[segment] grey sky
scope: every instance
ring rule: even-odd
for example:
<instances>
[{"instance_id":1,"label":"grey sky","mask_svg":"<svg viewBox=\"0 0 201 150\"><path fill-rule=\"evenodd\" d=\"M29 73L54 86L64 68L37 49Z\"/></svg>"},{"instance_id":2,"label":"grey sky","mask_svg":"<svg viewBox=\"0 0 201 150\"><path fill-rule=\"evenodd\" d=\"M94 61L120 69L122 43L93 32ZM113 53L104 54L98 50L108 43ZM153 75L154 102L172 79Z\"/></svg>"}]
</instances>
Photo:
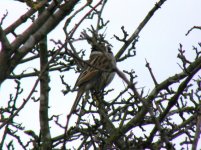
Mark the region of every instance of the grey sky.
<instances>
[{"instance_id":1,"label":"grey sky","mask_svg":"<svg viewBox=\"0 0 201 150\"><path fill-rule=\"evenodd\" d=\"M148 60L159 83L170 76L180 72L181 70L178 65L179 60L177 58L179 43L183 44L185 50L188 55L189 59L192 59L194 55L192 52L192 45L197 45L200 40L201 31L197 30L192 31L187 37L185 35L189 29L195 25L201 25L201 0L167 0L160 10L159 9L148 23L143 29L140 35L139 41L136 46L136 51L137 55L118 65L121 70L129 70L133 69L136 71L139 88L144 86L147 92L153 87L153 82L147 69L145 66L145 58ZM143 19L156 2L156 0L108 0L104 13L105 19L111 20L106 31L108 39L114 47L113 48L114 54L120 48L121 44L114 39L112 35L122 35L121 26L124 26L128 33L132 34ZM51 91L59 94L55 98L55 94L51 93L50 106L50 116L54 113L59 114L67 114L67 108L73 101L75 97L75 92L64 97L60 90L61 83L58 85L59 76L53 73L55 75L51 77L51 84L52 86ZM0 19L6 11L7 9L9 13L8 16L4 22L4 27L8 26L27 10L27 6L21 3L10 0L0 0ZM39 121L37 113L38 105L30 102L20 114L20 118L27 127L27 130L32 128L39 129L39 125L34 123ZM14 89L8 89L8 87L12 87L13 82L7 80L2 86L0 90L0 107L6 103L9 97L9 95ZM53 38L56 40L60 39L65 36L62 32L62 23L58 28L50 34L49 39ZM115 79L108 88L123 86L123 81L116 76ZM26 82L23 85L29 84L25 90L26 91L22 98L26 96L33 84L29 79L25 79ZM78 74L70 74L75 76L72 80L72 87ZM31 114L34 124L30 124L29 118ZM28 26L25 24L24 26L18 29L19 32ZM36 64L30 64L29 68L31 69ZM122 89L117 89L113 94L117 93ZM63 115L63 120L65 120L65 115ZM89 23L83 25L90 25L90 21ZM56 131L56 134L61 131ZM53 136L55 131L52 132ZM10 35L9 38L13 38Z\"/></svg>"}]
</instances>

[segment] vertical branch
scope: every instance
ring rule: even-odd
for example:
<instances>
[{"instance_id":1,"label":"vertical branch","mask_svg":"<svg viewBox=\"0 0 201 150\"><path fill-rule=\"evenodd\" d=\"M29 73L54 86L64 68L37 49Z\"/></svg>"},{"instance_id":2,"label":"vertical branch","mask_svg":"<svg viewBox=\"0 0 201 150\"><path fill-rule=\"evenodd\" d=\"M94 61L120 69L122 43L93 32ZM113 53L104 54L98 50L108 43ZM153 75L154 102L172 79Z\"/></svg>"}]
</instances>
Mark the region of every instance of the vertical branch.
<instances>
[{"instance_id":1,"label":"vertical branch","mask_svg":"<svg viewBox=\"0 0 201 150\"><path fill-rule=\"evenodd\" d=\"M104 0L101 8L100 11L97 12L98 18L96 28L96 34L98 34L99 29L100 31L101 25L101 20L102 18L101 17L104 7L106 4L107 0Z\"/></svg>"},{"instance_id":2,"label":"vertical branch","mask_svg":"<svg viewBox=\"0 0 201 150\"><path fill-rule=\"evenodd\" d=\"M46 149L50 149L51 143L51 137L49 127L48 109L49 95L49 87L48 85L49 81L48 70L46 70L42 75L40 79L40 126L42 138L42 146L44 150ZM40 70L44 70L44 68L48 62L47 49L47 40L45 37L44 39L40 41L39 45L40 51Z\"/></svg>"},{"instance_id":3,"label":"vertical branch","mask_svg":"<svg viewBox=\"0 0 201 150\"><path fill-rule=\"evenodd\" d=\"M194 140L192 146L192 150L196 150L198 145L199 137L200 139L201 125L201 106L198 111L197 121L196 119L197 123L196 121L196 128Z\"/></svg>"},{"instance_id":4,"label":"vertical branch","mask_svg":"<svg viewBox=\"0 0 201 150\"><path fill-rule=\"evenodd\" d=\"M12 48L9 42L3 29L2 28L1 24L0 27L0 41L2 49L1 47L0 52L0 86L1 84L4 80L6 78L8 65L9 60L8 55L9 52Z\"/></svg>"},{"instance_id":5,"label":"vertical branch","mask_svg":"<svg viewBox=\"0 0 201 150\"><path fill-rule=\"evenodd\" d=\"M92 94L93 98L93 101L94 99L98 108L98 112L100 116L101 121L103 126L103 130L107 131L109 135L114 135L114 137L117 132L118 134L118 130L115 127L111 120L110 120L108 116L107 111L105 108L105 106L103 102L103 97L102 93L94 93ZM123 146L122 142L123 144L123 140L124 139L120 138L114 141L110 140L112 141L104 141L107 142L103 144L103 149L113 148L111 147L113 147L113 143L114 143L119 147L117 148L123 149L124 144Z\"/></svg>"},{"instance_id":6,"label":"vertical branch","mask_svg":"<svg viewBox=\"0 0 201 150\"><path fill-rule=\"evenodd\" d=\"M51 149L51 137L49 127L48 109L49 97L49 80L48 69L49 67L47 66L48 62L48 57L47 40L47 36L39 42L40 64L40 71L45 70L43 74L41 75L40 82L40 113L39 111L40 117L40 125L42 146L41 148L42 150L46 150ZM41 9L39 12L39 16L42 11Z\"/></svg>"}]
</instances>

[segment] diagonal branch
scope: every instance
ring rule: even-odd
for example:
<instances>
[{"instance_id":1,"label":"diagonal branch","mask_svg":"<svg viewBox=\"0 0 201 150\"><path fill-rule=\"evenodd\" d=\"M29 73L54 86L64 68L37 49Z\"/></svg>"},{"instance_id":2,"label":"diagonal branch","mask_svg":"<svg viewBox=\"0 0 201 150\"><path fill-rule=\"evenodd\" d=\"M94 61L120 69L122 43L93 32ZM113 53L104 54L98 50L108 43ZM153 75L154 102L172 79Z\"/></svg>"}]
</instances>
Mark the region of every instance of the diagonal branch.
<instances>
[{"instance_id":1,"label":"diagonal branch","mask_svg":"<svg viewBox=\"0 0 201 150\"><path fill-rule=\"evenodd\" d=\"M200 64L199 66L194 69L196 70L193 70L187 78L182 82L178 88L178 89L174 96L170 99L167 107L164 111L159 117L159 121L162 122L170 110L176 103L177 102L179 97L187 86L188 84L196 73L200 70L201 66ZM150 134L150 136L148 140L146 141L149 143L151 143L157 131L157 128L156 125Z\"/></svg>"},{"instance_id":2,"label":"diagonal branch","mask_svg":"<svg viewBox=\"0 0 201 150\"><path fill-rule=\"evenodd\" d=\"M26 45L26 46L22 46L22 47L26 47L28 46L26 44L28 40L29 42L30 37L33 37L30 35L34 35L32 34L36 33L43 27L44 30L44 24L48 27L46 28L50 27L47 23L50 18L53 20L51 22L59 21L59 22L62 20L52 19L52 14L53 16L55 9L56 11L56 5L58 5L53 2L48 8L44 11L43 12L27 29L12 42L13 49L15 50L19 48L22 44ZM41 40L36 40L38 44L38 42ZM44 35L48 33L47 31L45 34L44 32ZM56 22L57 24L59 23L57 22ZM19 49L18 52L20 51Z\"/></svg>"},{"instance_id":3,"label":"diagonal branch","mask_svg":"<svg viewBox=\"0 0 201 150\"><path fill-rule=\"evenodd\" d=\"M154 99L158 94L161 90L166 89L171 85L187 77L187 79L191 79L201 68L201 57L199 57L196 61L190 64L186 69L187 73L183 71L180 73L168 78L156 86L148 96L145 100L141 99L149 104L147 105L151 104ZM142 123L141 122L140 120L145 117L145 115L149 112L147 108L148 107L142 107L140 111L136 114L134 118L133 118L125 125L120 129L119 128L119 132L115 133L115 135L112 135L108 140L108 142L114 141L120 137L121 137L121 133L125 133L134 127L138 126ZM134 84L129 82L129 81L121 71L120 71L116 68L115 72L116 71L120 78L122 78L135 94L138 98L139 96L138 92L137 92ZM187 83L184 82L184 83L180 85L179 90L180 92L184 87L184 85L188 83L188 80L186 80ZM174 104L173 102L170 102L168 109L170 109ZM162 115L159 119L160 123L163 119L163 116ZM167 110L162 114L166 116L166 111L170 111L168 110ZM175 95L175 97L171 99L177 98L178 95ZM176 93L178 94L180 93Z\"/></svg>"},{"instance_id":4,"label":"diagonal branch","mask_svg":"<svg viewBox=\"0 0 201 150\"><path fill-rule=\"evenodd\" d=\"M191 29L190 28L186 34L186 37L192 30L196 29L200 29L201 31L201 26L193 26Z\"/></svg>"},{"instance_id":5,"label":"diagonal branch","mask_svg":"<svg viewBox=\"0 0 201 150\"><path fill-rule=\"evenodd\" d=\"M34 26L30 26L35 28L34 29L30 29L24 32L23 37L17 39L12 43L13 49L16 49L18 47L26 40L26 41L22 47L18 49L18 50L15 54L11 60L7 73L8 76L14 69L24 56L31 50L34 45L38 43L41 39L43 39L45 35L46 35L53 29L58 25L63 18L71 13L74 7L79 1L80 0L72 0L68 2L67 2L60 7L60 8L56 13L52 15L46 11L43 12L46 12L40 15L43 17L39 17L39 20L43 19L44 16L46 17L44 18L46 21L41 27L39 23L39 25L35 23L34 22ZM49 18L46 20L47 15ZM44 22L43 20L41 21ZM36 30L38 31L35 31Z\"/></svg>"},{"instance_id":6,"label":"diagonal branch","mask_svg":"<svg viewBox=\"0 0 201 150\"><path fill-rule=\"evenodd\" d=\"M3 29L2 28L1 24L0 27L0 39L2 47L2 51L7 51L7 54L9 50L10 52L12 49L12 47L6 36L6 35Z\"/></svg>"},{"instance_id":7,"label":"diagonal branch","mask_svg":"<svg viewBox=\"0 0 201 150\"><path fill-rule=\"evenodd\" d=\"M12 48L7 38L5 33L2 28L0 24L0 40L2 48L1 50L0 48L0 86L6 76L6 72L8 67L9 58L8 54L9 52Z\"/></svg>"},{"instance_id":8,"label":"diagonal branch","mask_svg":"<svg viewBox=\"0 0 201 150\"><path fill-rule=\"evenodd\" d=\"M28 11L18 19L12 24L4 30L5 32L5 34L13 33L15 29L21 25L23 25L21 24L25 22L37 11L35 9L31 9Z\"/></svg>"},{"instance_id":9,"label":"diagonal branch","mask_svg":"<svg viewBox=\"0 0 201 150\"><path fill-rule=\"evenodd\" d=\"M139 25L132 35L130 37L121 48L118 52L115 57L117 58L115 59L119 59L123 53L124 53L126 49L132 42L133 41L137 38L140 32L148 22L157 10L163 5L166 0L160 0L160 1L156 3L154 7L152 8L144 19Z\"/></svg>"},{"instance_id":10,"label":"diagonal branch","mask_svg":"<svg viewBox=\"0 0 201 150\"><path fill-rule=\"evenodd\" d=\"M30 99L33 94L35 91L36 87L37 87L39 82L41 78L48 68L49 64L53 61L58 54L59 54L63 47L59 48L61 49L58 49L52 57L44 67L43 70L42 69L37 79L34 84L34 85L28 95L26 99L24 99L22 104L21 105L13 114L8 117L10 118L7 118L5 122L4 122L0 125L0 129L2 128L11 121L14 117L18 115L18 114L24 107Z\"/></svg>"}]
</instances>

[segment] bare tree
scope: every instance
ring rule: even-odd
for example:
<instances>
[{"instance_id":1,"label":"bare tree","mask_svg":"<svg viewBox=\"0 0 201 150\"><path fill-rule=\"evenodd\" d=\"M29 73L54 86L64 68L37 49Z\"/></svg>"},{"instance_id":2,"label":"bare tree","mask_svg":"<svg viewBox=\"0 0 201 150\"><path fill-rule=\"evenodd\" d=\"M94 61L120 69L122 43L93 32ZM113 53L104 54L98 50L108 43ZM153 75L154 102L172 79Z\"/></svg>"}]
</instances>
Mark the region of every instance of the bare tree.
<instances>
[{"instance_id":1,"label":"bare tree","mask_svg":"<svg viewBox=\"0 0 201 150\"><path fill-rule=\"evenodd\" d=\"M76 108L67 115L65 123L60 121L60 116L56 114L49 116L49 93L51 88L49 84L51 72L59 71L58 74L65 72L80 72L84 67L91 65L86 61L84 61L85 49L78 49L75 45L80 42L87 41L89 45L95 45L101 42L104 42L110 45L111 43L105 39L105 35L104 30L107 26L109 21L106 21L101 17L108 0L100 0L98 1L88 0L83 3L79 4L80 0L40 0L36 1L28 0L18 0L28 5L29 10L13 23L4 29L2 27L4 20L7 16L7 12L1 19L0 30L1 49L0 54L0 83L2 83L7 79L16 81L16 92L11 94L6 107L0 108L0 129L4 130L0 144L0 148L14 149L17 143L23 149L40 149L44 150L55 149L69 149L69 144L76 143L75 149L159 149L163 148L168 149L175 149L175 142L182 137L179 144L187 149L190 148L194 150L198 149L198 141L200 137L201 115L201 109L200 105L201 97L201 78L199 74L201 66L201 59L200 42L197 47L193 47L195 58L191 62L186 55L182 43L178 49L178 57L182 71L170 77L159 83L148 61L146 61L146 66L155 85L155 86L150 92L145 94L144 89L138 85L135 71L122 70L117 67L110 70L116 72L117 76L125 82L125 86L121 92L116 96L110 98L110 102L103 100L108 93L114 92L115 88L97 93L86 93ZM121 63L132 57L137 57L135 51L135 46L138 41L139 34L144 27L150 20L154 14L167 0L159 0L147 14L133 33L128 33L122 25L121 29L123 36L114 35L115 39L122 44L115 56L117 63ZM39 102L40 133L36 133L34 130L25 130L22 122L18 121L17 117L30 101ZM61 21L65 21L63 29L65 36L64 40L59 40L51 39L55 46L54 48L48 50L48 46L47 36ZM36 78L34 85L26 98L24 98L20 105L17 105L20 96L23 91L21 84L24 78ZM22 64L31 62L40 58L40 67L36 67L33 72L26 73L24 70L19 74L15 74L16 67ZM62 91L67 97L70 92L75 92L75 90L62 75L60 75L61 81L65 87ZM82 23L89 19L97 21L90 26L81 30L80 36L76 38L75 34ZM56 136L51 136L51 130L54 130L54 126L50 128L50 122L54 122L56 126L63 130L63 133ZM18 34L16 29L26 22L33 21L22 33ZM74 26L72 23L79 14L84 14ZM76 125L69 124L69 120L73 117L77 118ZM16 38L11 42L7 37L8 33L12 35ZM201 29L198 25L188 31L187 35L194 29ZM40 94L39 98L32 96L36 93ZM37 91L38 84L40 84L40 92ZM19 132L23 131L23 135Z\"/></svg>"}]
</instances>

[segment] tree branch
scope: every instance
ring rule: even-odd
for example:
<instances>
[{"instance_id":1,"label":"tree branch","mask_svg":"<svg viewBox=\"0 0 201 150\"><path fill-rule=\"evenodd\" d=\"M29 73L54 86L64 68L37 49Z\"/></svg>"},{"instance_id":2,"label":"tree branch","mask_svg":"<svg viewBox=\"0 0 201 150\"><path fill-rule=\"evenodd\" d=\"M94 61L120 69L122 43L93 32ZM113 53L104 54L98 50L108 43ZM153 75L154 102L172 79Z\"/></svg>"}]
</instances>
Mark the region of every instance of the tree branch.
<instances>
[{"instance_id":1,"label":"tree branch","mask_svg":"<svg viewBox=\"0 0 201 150\"><path fill-rule=\"evenodd\" d=\"M51 141L51 137L49 124L48 107L49 109L48 103L49 105L49 80L48 67L49 69L48 60L48 53L47 40L47 36L39 42L40 60L40 71L45 70L40 79L40 108L39 112L40 122L41 142L42 140L41 149L48 150L46 149L51 149L52 145ZM44 9L43 7L40 11L39 9L39 17L40 15Z\"/></svg>"},{"instance_id":2,"label":"tree branch","mask_svg":"<svg viewBox=\"0 0 201 150\"><path fill-rule=\"evenodd\" d=\"M160 1L156 3L154 7L152 8L144 19L139 25L132 35L130 37L121 48L118 52L115 57L117 58L115 59L119 59L126 50L126 49L132 42L133 41L138 37L140 32L148 22L157 10L163 5L166 0L160 0Z\"/></svg>"}]
</instances>

